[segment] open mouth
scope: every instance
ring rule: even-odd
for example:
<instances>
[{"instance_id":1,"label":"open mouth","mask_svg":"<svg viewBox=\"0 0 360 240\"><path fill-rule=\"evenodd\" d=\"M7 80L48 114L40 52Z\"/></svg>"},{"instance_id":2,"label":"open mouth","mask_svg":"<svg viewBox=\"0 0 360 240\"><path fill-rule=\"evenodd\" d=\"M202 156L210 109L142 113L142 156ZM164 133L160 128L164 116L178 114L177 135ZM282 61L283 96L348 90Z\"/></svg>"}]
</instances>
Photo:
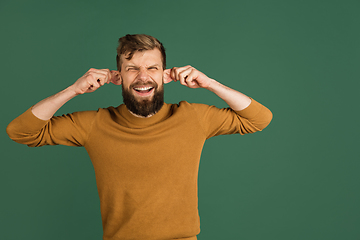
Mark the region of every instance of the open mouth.
<instances>
[{"instance_id":1,"label":"open mouth","mask_svg":"<svg viewBox=\"0 0 360 240\"><path fill-rule=\"evenodd\" d=\"M145 93L149 92L154 88L149 86L147 87L134 87L134 90L141 93Z\"/></svg>"},{"instance_id":2,"label":"open mouth","mask_svg":"<svg viewBox=\"0 0 360 240\"><path fill-rule=\"evenodd\" d=\"M138 86L140 87L135 87L133 88L138 94L142 95L146 95L152 92L154 88L155 87L149 86Z\"/></svg>"}]
</instances>

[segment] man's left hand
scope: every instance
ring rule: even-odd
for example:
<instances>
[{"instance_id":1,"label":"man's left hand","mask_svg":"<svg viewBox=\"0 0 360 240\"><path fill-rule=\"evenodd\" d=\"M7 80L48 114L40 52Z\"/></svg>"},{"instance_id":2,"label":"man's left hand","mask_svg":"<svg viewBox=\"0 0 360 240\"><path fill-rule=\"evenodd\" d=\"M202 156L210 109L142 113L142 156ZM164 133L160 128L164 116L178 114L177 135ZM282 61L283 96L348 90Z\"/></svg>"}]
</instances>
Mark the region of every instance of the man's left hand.
<instances>
[{"instance_id":1,"label":"man's left hand","mask_svg":"<svg viewBox=\"0 0 360 240\"><path fill-rule=\"evenodd\" d=\"M199 71L193 67L189 65L188 66L180 67L173 67L172 69L168 69L164 70L164 82L167 83L172 81L177 82L175 81L180 81L181 84L190 88L208 88L213 80L208 77L203 73Z\"/></svg>"}]
</instances>

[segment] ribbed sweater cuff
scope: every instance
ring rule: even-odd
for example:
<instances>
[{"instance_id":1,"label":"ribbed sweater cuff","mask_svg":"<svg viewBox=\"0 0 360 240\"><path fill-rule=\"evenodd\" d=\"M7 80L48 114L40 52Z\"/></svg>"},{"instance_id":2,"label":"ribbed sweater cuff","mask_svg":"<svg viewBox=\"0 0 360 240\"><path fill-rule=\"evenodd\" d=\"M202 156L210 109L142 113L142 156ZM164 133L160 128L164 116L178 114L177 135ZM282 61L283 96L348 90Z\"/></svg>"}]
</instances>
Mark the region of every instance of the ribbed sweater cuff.
<instances>
[{"instance_id":1,"label":"ribbed sweater cuff","mask_svg":"<svg viewBox=\"0 0 360 240\"><path fill-rule=\"evenodd\" d=\"M42 128L49 120L42 120L36 117L32 112L32 107L26 111L14 120L14 121L18 121L17 124L17 125L21 127L25 127L25 125L28 132L36 131Z\"/></svg>"},{"instance_id":2,"label":"ribbed sweater cuff","mask_svg":"<svg viewBox=\"0 0 360 240\"><path fill-rule=\"evenodd\" d=\"M249 106L244 109L240 111L236 111L239 115L245 118L250 119L257 115L260 112L264 109L264 106L258 102L253 99L250 100L252 100Z\"/></svg>"}]
</instances>

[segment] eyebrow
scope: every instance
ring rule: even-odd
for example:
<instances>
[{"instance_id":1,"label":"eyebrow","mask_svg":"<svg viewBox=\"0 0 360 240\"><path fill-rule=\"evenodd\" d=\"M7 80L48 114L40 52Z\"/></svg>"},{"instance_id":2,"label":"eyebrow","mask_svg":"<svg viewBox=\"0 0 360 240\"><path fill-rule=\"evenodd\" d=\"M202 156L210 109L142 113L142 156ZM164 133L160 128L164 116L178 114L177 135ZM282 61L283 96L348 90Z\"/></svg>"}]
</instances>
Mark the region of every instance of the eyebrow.
<instances>
[{"instance_id":1,"label":"eyebrow","mask_svg":"<svg viewBox=\"0 0 360 240\"><path fill-rule=\"evenodd\" d=\"M147 67L151 67L158 66L159 68L160 65L156 63Z\"/></svg>"},{"instance_id":2,"label":"eyebrow","mask_svg":"<svg viewBox=\"0 0 360 240\"><path fill-rule=\"evenodd\" d=\"M126 67L124 68L130 67L139 68L135 65L133 64L129 64L123 67ZM154 66L160 67L160 64L156 63L155 64L149 65L148 68L151 67L156 67Z\"/></svg>"},{"instance_id":3,"label":"eyebrow","mask_svg":"<svg viewBox=\"0 0 360 240\"><path fill-rule=\"evenodd\" d=\"M129 64L125 66L125 68L130 67L137 67L133 64Z\"/></svg>"}]
</instances>

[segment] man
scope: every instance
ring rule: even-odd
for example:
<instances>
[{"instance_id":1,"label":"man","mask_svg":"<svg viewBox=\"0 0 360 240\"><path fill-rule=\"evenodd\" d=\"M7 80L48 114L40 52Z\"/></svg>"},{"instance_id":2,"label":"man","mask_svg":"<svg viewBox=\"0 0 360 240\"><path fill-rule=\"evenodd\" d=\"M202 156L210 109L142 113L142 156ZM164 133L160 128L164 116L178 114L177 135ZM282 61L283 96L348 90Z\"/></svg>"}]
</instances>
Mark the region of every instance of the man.
<instances>
[{"instance_id":1,"label":"man","mask_svg":"<svg viewBox=\"0 0 360 240\"><path fill-rule=\"evenodd\" d=\"M206 139L216 135L237 133L244 134L259 131L268 125L272 117L271 112L261 104L241 93L223 85L190 66L166 69L166 58L164 46L155 38L145 35L127 35L119 39L119 46L117 50L117 63L118 71L111 71L107 69L91 69L68 88L38 103L10 123L7 129L8 134L14 141L32 146L54 145L85 146L94 167L100 201L104 233L103 240L132 239L195 239L200 230L197 202L197 181L199 162L202 148ZM77 112L57 117L52 117L60 107L75 96L94 91L105 84L110 82L117 85L122 85L123 104L116 108L111 107L94 111ZM204 88L213 92L225 101L230 108L222 109L202 104L193 104L183 101L178 104L166 104L163 99L164 91L163 85L172 81L178 82L190 88Z\"/></svg>"}]
</instances>

